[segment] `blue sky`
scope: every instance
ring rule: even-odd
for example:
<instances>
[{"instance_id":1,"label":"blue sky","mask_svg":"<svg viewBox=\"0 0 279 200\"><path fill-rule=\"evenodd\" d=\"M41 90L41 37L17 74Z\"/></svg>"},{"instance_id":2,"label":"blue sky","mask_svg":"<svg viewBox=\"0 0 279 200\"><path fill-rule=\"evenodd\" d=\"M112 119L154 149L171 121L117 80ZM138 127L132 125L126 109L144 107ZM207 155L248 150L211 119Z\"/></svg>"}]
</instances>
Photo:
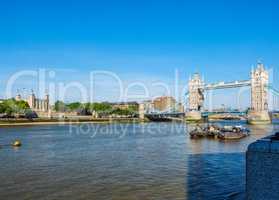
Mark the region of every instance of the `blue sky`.
<instances>
[{"instance_id":1,"label":"blue sky","mask_svg":"<svg viewBox=\"0 0 279 200\"><path fill-rule=\"evenodd\" d=\"M188 77L195 72L200 72L204 77L206 82L226 81L248 79L251 67L259 58L272 70L274 75L273 79L278 89L279 63L279 3L275 0L260 1L256 0L242 0L227 1L223 0L201 1L172 0L110 1L106 0L98 1L71 1L67 0L53 1L20 1L12 0L0 2L0 65L2 73L0 75L0 94L3 98L7 81L12 74L20 70L44 68L56 71L54 82L64 82L79 81L86 85L89 80L89 72L93 70L107 70L117 74L127 84L136 80L150 85L154 81L160 80L173 85L175 70L179 71L180 87L187 84ZM217 105L224 103L230 106L235 106L234 90L230 91L217 91L215 103ZM115 100L110 82L107 80L107 89L95 88L101 100ZM36 80L19 80L14 88L38 88ZM68 101L78 100L79 96L72 91L67 97ZM165 93L157 89L151 88L155 96ZM247 104L250 98L244 98Z\"/></svg>"}]
</instances>

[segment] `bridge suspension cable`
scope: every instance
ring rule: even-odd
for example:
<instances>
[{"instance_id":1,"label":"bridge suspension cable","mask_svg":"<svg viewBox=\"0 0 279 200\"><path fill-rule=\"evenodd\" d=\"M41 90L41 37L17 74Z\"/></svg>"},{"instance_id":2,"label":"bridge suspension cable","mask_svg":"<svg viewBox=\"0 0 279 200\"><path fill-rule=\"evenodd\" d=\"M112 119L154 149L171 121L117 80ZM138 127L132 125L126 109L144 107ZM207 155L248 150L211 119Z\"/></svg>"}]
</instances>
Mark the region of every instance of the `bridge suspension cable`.
<instances>
[{"instance_id":1,"label":"bridge suspension cable","mask_svg":"<svg viewBox=\"0 0 279 200\"><path fill-rule=\"evenodd\" d=\"M268 87L268 88L272 93L273 94L277 96L279 96L279 91L276 89L272 87L274 86L271 85L266 86Z\"/></svg>"},{"instance_id":2,"label":"bridge suspension cable","mask_svg":"<svg viewBox=\"0 0 279 200\"><path fill-rule=\"evenodd\" d=\"M279 96L279 91L272 86L273 85L268 85L267 87L269 91L270 91L273 96L273 101L272 106L273 104L273 110L279 109L278 108L279 103L278 105L279 102L278 100Z\"/></svg>"},{"instance_id":3,"label":"bridge suspension cable","mask_svg":"<svg viewBox=\"0 0 279 200\"><path fill-rule=\"evenodd\" d=\"M183 102L182 103L186 108L187 106L188 100L187 99L189 96L189 92L188 90L185 94L185 98L182 98Z\"/></svg>"}]
</instances>

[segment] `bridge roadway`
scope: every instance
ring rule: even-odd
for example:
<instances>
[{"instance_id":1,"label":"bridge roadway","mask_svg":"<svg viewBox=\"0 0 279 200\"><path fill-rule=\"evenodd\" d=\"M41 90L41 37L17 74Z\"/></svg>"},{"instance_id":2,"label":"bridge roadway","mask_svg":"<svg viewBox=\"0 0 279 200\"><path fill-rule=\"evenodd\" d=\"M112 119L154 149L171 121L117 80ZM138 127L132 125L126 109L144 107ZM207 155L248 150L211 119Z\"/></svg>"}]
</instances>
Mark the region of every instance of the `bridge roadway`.
<instances>
[{"instance_id":1,"label":"bridge roadway","mask_svg":"<svg viewBox=\"0 0 279 200\"><path fill-rule=\"evenodd\" d=\"M213 83L205 84L202 87L202 89L207 90L221 89L232 88L236 88L240 87L251 86L251 81L249 80L242 80L242 81L224 82ZM275 89L272 85L267 85L266 87L275 95L279 96L279 90ZM185 94L187 95L190 93L188 92Z\"/></svg>"},{"instance_id":2,"label":"bridge roadway","mask_svg":"<svg viewBox=\"0 0 279 200\"><path fill-rule=\"evenodd\" d=\"M230 88L235 88L240 87L251 86L251 81L249 80L245 80L241 81L227 82L222 82L207 84L204 85L203 88L205 90L223 89Z\"/></svg>"},{"instance_id":3,"label":"bridge roadway","mask_svg":"<svg viewBox=\"0 0 279 200\"><path fill-rule=\"evenodd\" d=\"M185 113L183 112L177 112L169 113L171 112L165 113L159 113L153 112L155 113L146 113L145 116L152 121L169 121L173 120L180 121L185 118ZM202 112L202 116L205 117L210 116L208 115L219 114L230 114L235 115L244 116L248 113L244 112L238 111L217 111L215 112Z\"/></svg>"},{"instance_id":4,"label":"bridge roadway","mask_svg":"<svg viewBox=\"0 0 279 200\"><path fill-rule=\"evenodd\" d=\"M224 82L213 83L205 84L201 87L204 90L224 89L229 88L236 88L240 87L251 86L251 81L249 80L242 80L242 81ZM274 95L279 96L279 90L275 89L272 85L268 85L266 86ZM185 96L189 95L189 91L185 93Z\"/></svg>"},{"instance_id":5,"label":"bridge roadway","mask_svg":"<svg viewBox=\"0 0 279 200\"><path fill-rule=\"evenodd\" d=\"M145 116L146 117L150 120L153 121L182 121L185 116L185 113L183 112L175 112L171 113L146 113Z\"/></svg>"},{"instance_id":6,"label":"bridge roadway","mask_svg":"<svg viewBox=\"0 0 279 200\"><path fill-rule=\"evenodd\" d=\"M181 112L178 112L174 113L146 113L145 116L149 119L153 121L162 121L173 120L180 121L184 119L185 115L185 113ZM241 116L246 116L247 114L247 112L243 111L213 111L209 112L209 111L207 112L202 112L202 115L203 117L207 117L211 115L218 114L229 114ZM279 112L279 110L273 110L275 111L270 111L270 113L274 114L278 114Z\"/></svg>"},{"instance_id":7,"label":"bridge roadway","mask_svg":"<svg viewBox=\"0 0 279 200\"><path fill-rule=\"evenodd\" d=\"M157 121L170 120L175 120L180 119L185 117L185 113L183 112L154 112L152 113L146 113L145 116L151 120ZM244 81L224 82L215 83L211 84L205 84L203 87L204 90L223 89L228 88L234 88L238 87L251 86L251 81L245 80ZM202 112L202 117L206 117L213 114L230 114L244 116L248 113L247 112L233 111L220 111L214 112L210 111L212 112ZM279 91L275 89L270 85L266 86L274 95L279 96ZM278 113L279 111L273 111L273 113ZM189 94L187 91L186 96Z\"/></svg>"},{"instance_id":8,"label":"bridge roadway","mask_svg":"<svg viewBox=\"0 0 279 200\"><path fill-rule=\"evenodd\" d=\"M202 112L202 116L205 117L210 115L219 114L229 114L243 116L247 115L247 112L241 111L209 111L211 112L207 111L209 112Z\"/></svg>"},{"instance_id":9,"label":"bridge roadway","mask_svg":"<svg viewBox=\"0 0 279 200\"><path fill-rule=\"evenodd\" d=\"M185 113L183 112L175 112L169 113L171 112L167 113L159 113L153 112L155 113L146 113L145 116L154 116L162 118L165 117L178 117L185 116Z\"/></svg>"}]
</instances>

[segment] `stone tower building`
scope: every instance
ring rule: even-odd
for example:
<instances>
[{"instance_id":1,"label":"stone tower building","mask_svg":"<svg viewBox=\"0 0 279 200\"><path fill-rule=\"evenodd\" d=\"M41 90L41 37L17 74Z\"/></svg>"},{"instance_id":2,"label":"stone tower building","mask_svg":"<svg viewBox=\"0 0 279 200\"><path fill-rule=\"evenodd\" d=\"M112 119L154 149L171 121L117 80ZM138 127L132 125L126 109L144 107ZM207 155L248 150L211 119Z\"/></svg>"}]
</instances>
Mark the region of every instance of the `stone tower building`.
<instances>
[{"instance_id":1,"label":"stone tower building","mask_svg":"<svg viewBox=\"0 0 279 200\"><path fill-rule=\"evenodd\" d=\"M45 113L46 112L50 110L50 103L49 94L46 94L45 96L43 110L44 108Z\"/></svg>"},{"instance_id":2,"label":"stone tower building","mask_svg":"<svg viewBox=\"0 0 279 200\"><path fill-rule=\"evenodd\" d=\"M188 92L189 90L188 97L189 104L188 106L188 110L185 114L186 120L189 121L197 121L201 120L201 112L203 105L204 99L203 90L204 84L199 74L195 73L190 79L188 83Z\"/></svg>"},{"instance_id":3,"label":"stone tower building","mask_svg":"<svg viewBox=\"0 0 279 200\"><path fill-rule=\"evenodd\" d=\"M34 109L35 107L35 98L36 98L34 93L32 92L30 96L29 96L27 101L31 109Z\"/></svg>"},{"instance_id":4,"label":"stone tower building","mask_svg":"<svg viewBox=\"0 0 279 200\"><path fill-rule=\"evenodd\" d=\"M145 105L142 103L140 103L139 106L139 118L142 120L144 120L145 114Z\"/></svg>"},{"instance_id":5,"label":"stone tower building","mask_svg":"<svg viewBox=\"0 0 279 200\"><path fill-rule=\"evenodd\" d=\"M34 93L32 92L27 101L31 109L35 111L46 112L48 112L50 108L49 103L49 95L47 94L44 99L37 99Z\"/></svg>"},{"instance_id":6,"label":"stone tower building","mask_svg":"<svg viewBox=\"0 0 279 200\"><path fill-rule=\"evenodd\" d=\"M268 89L267 87L269 82L269 78L268 71L264 69L264 68L263 64L259 63L258 64L256 69L251 71L251 109L249 113L248 114L248 123L253 124L266 124L271 122L271 120L268 111Z\"/></svg>"},{"instance_id":7,"label":"stone tower building","mask_svg":"<svg viewBox=\"0 0 279 200\"><path fill-rule=\"evenodd\" d=\"M203 84L204 84L202 80L201 79L200 75L196 73L189 81L188 85L189 93L189 110L192 111L200 111L202 108L204 99L203 90Z\"/></svg>"},{"instance_id":8,"label":"stone tower building","mask_svg":"<svg viewBox=\"0 0 279 200\"><path fill-rule=\"evenodd\" d=\"M256 111L267 111L268 109L268 91L267 93L268 87L267 89L269 77L268 75L268 71L265 70L263 64L259 63L257 66L257 68L251 72L251 110Z\"/></svg>"}]
</instances>

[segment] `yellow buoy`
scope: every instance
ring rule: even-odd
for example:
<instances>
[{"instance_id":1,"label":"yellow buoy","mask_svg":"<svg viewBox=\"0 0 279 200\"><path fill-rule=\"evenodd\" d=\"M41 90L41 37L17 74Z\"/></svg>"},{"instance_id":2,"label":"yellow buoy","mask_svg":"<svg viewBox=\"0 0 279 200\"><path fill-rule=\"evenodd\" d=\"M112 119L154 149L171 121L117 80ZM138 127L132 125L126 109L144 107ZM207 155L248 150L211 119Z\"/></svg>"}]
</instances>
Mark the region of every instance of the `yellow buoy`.
<instances>
[{"instance_id":1,"label":"yellow buoy","mask_svg":"<svg viewBox=\"0 0 279 200\"><path fill-rule=\"evenodd\" d=\"M12 144L12 146L17 147L21 146L22 145L20 140L15 140Z\"/></svg>"}]
</instances>

